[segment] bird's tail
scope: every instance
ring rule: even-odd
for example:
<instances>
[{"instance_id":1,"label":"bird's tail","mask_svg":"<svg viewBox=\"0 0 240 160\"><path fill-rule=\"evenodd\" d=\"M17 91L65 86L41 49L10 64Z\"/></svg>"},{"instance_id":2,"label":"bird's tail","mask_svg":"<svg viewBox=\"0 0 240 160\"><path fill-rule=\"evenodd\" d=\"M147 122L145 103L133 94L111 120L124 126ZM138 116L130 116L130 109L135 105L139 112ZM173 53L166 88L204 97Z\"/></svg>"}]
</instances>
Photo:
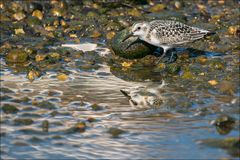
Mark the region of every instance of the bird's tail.
<instances>
[{"instance_id":1,"label":"bird's tail","mask_svg":"<svg viewBox=\"0 0 240 160\"><path fill-rule=\"evenodd\" d=\"M200 39L208 36L216 34L216 32L214 32L210 31L197 28L197 30L195 30L195 32L190 33L191 39L194 40Z\"/></svg>"}]
</instances>

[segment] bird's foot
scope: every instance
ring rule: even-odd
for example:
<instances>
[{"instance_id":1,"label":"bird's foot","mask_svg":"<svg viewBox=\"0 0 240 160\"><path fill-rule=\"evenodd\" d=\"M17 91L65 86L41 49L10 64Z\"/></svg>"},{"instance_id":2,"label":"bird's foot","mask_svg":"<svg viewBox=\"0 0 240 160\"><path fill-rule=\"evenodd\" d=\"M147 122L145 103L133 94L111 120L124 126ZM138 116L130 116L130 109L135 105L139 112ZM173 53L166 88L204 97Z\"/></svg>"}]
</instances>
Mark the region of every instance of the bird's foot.
<instances>
[{"instance_id":1,"label":"bird's foot","mask_svg":"<svg viewBox=\"0 0 240 160\"><path fill-rule=\"evenodd\" d=\"M171 53L171 55L166 58L168 59L164 62L167 63L172 63L176 61L177 59L176 49L175 51L174 49Z\"/></svg>"},{"instance_id":2,"label":"bird's foot","mask_svg":"<svg viewBox=\"0 0 240 160\"><path fill-rule=\"evenodd\" d=\"M173 53L170 57L166 57L166 60L163 62L168 64L171 63L172 63L176 61L178 56L176 56L178 55Z\"/></svg>"}]
</instances>

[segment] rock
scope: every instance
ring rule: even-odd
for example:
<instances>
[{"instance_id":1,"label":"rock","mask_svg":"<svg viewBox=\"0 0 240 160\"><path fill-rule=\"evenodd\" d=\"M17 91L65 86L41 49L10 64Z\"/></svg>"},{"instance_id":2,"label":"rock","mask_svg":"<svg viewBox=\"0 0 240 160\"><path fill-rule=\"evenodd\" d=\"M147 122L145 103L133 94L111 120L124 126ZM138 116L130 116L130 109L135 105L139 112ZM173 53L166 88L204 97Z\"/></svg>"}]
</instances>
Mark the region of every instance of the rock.
<instances>
[{"instance_id":1,"label":"rock","mask_svg":"<svg viewBox=\"0 0 240 160\"><path fill-rule=\"evenodd\" d=\"M27 16L21 11L19 12L18 12L14 14L13 13L13 18L18 21L19 21L25 18Z\"/></svg>"},{"instance_id":2,"label":"rock","mask_svg":"<svg viewBox=\"0 0 240 160\"><path fill-rule=\"evenodd\" d=\"M175 9L180 9L184 6L183 5L180 1L176 1L174 4L174 6L177 8Z\"/></svg>"},{"instance_id":3,"label":"rock","mask_svg":"<svg viewBox=\"0 0 240 160\"><path fill-rule=\"evenodd\" d=\"M27 21L28 26L33 27L41 24L41 21L36 17L29 16L26 21Z\"/></svg>"},{"instance_id":4,"label":"rock","mask_svg":"<svg viewBox=\"0 0 240 160\"><path fill-rule=\"evenodd\" d=\"M49 123L48 120L44 120L42 123L42 131L44 132L48 132L49 127Z\"/></svg>"},{"instance_id":5,"label":"rock","mask_svg":"<svg viewBox=\"0 0 240 160\"><path fill-rule=\"evenodd\" d=\"M103 107L97 104L94 104L89 107L93 108L91 109L95 111L103 110Z\"/></svg>"},{"instance_id":6,"label":"rock","mask_svg":"<svg viewBox=\"0 0 240 160\"><path fill-rule=\"evenodd\" d=\"M112 128L114 127L110 128L109 128L107 132L112 135L113 138L118 138L120 134L122 134L126 132L126 131L123 130L118 128Z\"/></svg>"},{"instance_id":7,"label":"rock","mask_svg":"<svg viewBox=\"0 0 240 160\"><path fill-rule=\"evenodd\" d=\"M129 61L131 62L125 62L121 63L122 67L125 68L130 68L133 64L133 62Z\"/></svg>"},{"instance_id":8,"label":"rock","mask_svg":"<svg viewBox=\"0 0 240 160\"><path fill-rule=\"evenodd\" d=\"M96 38L97 38L101 36L102 35L99 31L95 30L91 33L93 34L89 37Z\"/></svg>"},{"instance_id":9,"label":"rock","mask_svg":"<svg viewBox=\"0 0 240 160\"><path fill-rule=\"evenodd\" d=\"M214 80L209 80L208 83L213 86L217 85L218 83L218 81Z\"/></svg>"},{"instance_id":10,"label":"rock","mask_svg":"<svg viewBox=\"0 0 240 160\"><path fill-rule=\"evenodd\" d=\"M236 26L230 26L228 29L228 33L233 35L236 34L236 33L238 29L238 27Z\"/></svg>"},{"instance_id":11,"label":"rock","mask_svg":"<svg viewBox=\"0 0 240 160\"><path fill-rule=\"evenodd\" d=\"M146 55L153 54L153 53L156 48L156 47L149 44L143 41L136 41L137 39L137 37L131 37L123 41L126 36L128 35L129 31L128 29L125 29L116 34L116 36L112 39L111 44L112 50L114 51L115 55L117 55L121 57L129 59L142 58L146 56ZM131 45L129 44L134 43Z\"/></svg>"},{"instance_id":12,"label":"rock","mask_svg":"<svg viewBox=\"0 0 240 160\"><path fill-rule=\"evenodd\" d=\"M216 69L219 70L224 70L226 66L225 65L224 63L218 60L214 61L211 61L209 65L210 68L214 70Z\"/></svg>"},{"instance_id":13,"label":"rock","mask_svg":"<svg viewBox=\"0 0 240 160\"><path fill-rule=\"evenodd\" d=\"M62 73L61 73L57 75L57 79L60 81L65 81L69 78L68 77L66 74Z\"/></svg>"},{"instance_id":14,"label":"rock","mask_svg":"<svg viewBox=\"0 0 240 160\"><path fill-rule=\"evenodd\" d=\"M128 11L128 15L132 16L139 17L142 15L140 11L138 9L134 8L135 9L132 9Z\"/></svg>"},{"instance_id":15,"label":"rock","mask_svg":"<svg viewBox=\"0 0 240 160\"><path fill-rule=\"evenodd\" d=\"M29 13L31 13L35 10L43 11L41 10L43 10L43 6L39 3L31 1L30 1L24 5L24 11L25 11Z\"/></svg>"},{"instance_id":16,"label":"rock","mask_svg":"<svg viewBox=\"0 0 240 160\"><path fill-rule=\"evenodd\" d=\"M43 14L40 10L36 10L32 13L32 17L33 16L39 19L40 20L44 19L43 18Z\"/></svg>"},{"instance_id":17,"label":"rock","mask_svg":"<svg viewBox=\"0 0 240 160\"><path fill-rule=\"evenodd\" d=\"M165 9L166 7L166 5L164 4L158 4L156 5L155 5L148 10L151 12L159 12Z\"/></svg>"},{"instance_id":18,"label":"rock","mask_svg":"<svg viewBox=\"0 0 240 160\"><path fill-rule=\"evenodd\" d=\"M23 28L17 28L19 29L14 29L16 35L21 34L25 34L25 30L24 32Z\"/></svg>"},{"instance_id":19,"label":"rock","mask_svg":"<svg viewBox=\"0 0 240 160\"><path fill-rule=\"evenodd\" d=\"M29 125L33 124L34 121L32 119L26 118L18 118L14 119L15 126L16 125Z\"/></svg>"},{"instance_id":20,"label":"rock","mask_svg":"<svg viewBox=\"0 0 240 160\"><path fill-rule=\"evenodd\" d=\"M234 83L230 81L225 80L220 82L218 88L219 86L219 89L222 93L230 95L234 95L234 93L235 93L237 88L235 84Z\"/></svg>"},{"instance_id":21,"label":"rock","mask_svg":"<svg viewBox=\"0 0 240 160\"><path fill-rule=\"evenodd\" d=\"M54 16L60 17L66 15L67 12L65 12L67 11L61 8L54 8L51 10L51 14Z\"/></svg>"},{"instance_id":22,"label":"rock","mask_svg":"<svg viewBox=\"0 0 240 160\"><path fill-rule=\"evenodd\" d=\"M48 63L54 63L58 62L61 58L60 54L55 52L50 52L49 54L48 52L47 58L46 58Z\"/></svg>"},{"instance_id":23,"label":"rock","mask_svg":"<svg viewBox=\"0 0 240 160\"><path fill-rule=\"evenodd\" d=\"M96 119L92 117L88 117L87 120L87 121L91 123L97 121Z\"/></svg>"},{"instance_id":24,"label":"rock","mask_svg":"<svg viewBox=\"0 0 240 160\"><path fill-rule=\"evenodd\" d=\"M27 61L28 55L24 50L20 49L16 49L9 51L9 52L6 57L7 62L17 63L21 63Z\"/></svg>"},{"instance_id":25,"label":"rock","mask_svg":"<svg viewBox=\"0 0 240 160\"><path fill-rule=\"evenodd\" d=\"M208 147L221 148L228 151L229 154L235 157L240 157L240 153L239 149L240 145L240 138L238 137L226 137L228 138L220 139L208 139L202 140L201 139L200 144L210 146Z\"/></svg>"},{"instance_id":26,"label":"rock","mask_svg":"<svg viewBox=\"0 0 240 160\"><path fill-rule=\"evenodd\" d=\"M15 92L9 89L10 88L1 87L0 89L0 93L13 93Z\"/></svg>"},{"instance_id":27,"label":"rock","mask_svg":"<svg viewBox=\"0 0 240 160\"><path fill-rule=\"evenodd\" d=\"M12 97L5 95L1 95L0 93L0 97L1 101L9 100L13 98Z\"/></svg>"},{"instance_id":28,"label":"rock","mask_svg":"<svg viewBox=\"0 0 240 160\"><path fill-rule=\"evenodd\" d=\"M56 109L56 106L53 104L47 101L43 101L39 103L38 102L37 107L45 109L50 109L48 110Z\"/></svg>"},{"instance_id":29,"label":"rock","mask_svg":"<svg viewBox=\"0 0 240 160\"><path fill-rule=\"evenodd\" d=\"M197 58L197 62L199 62L201 64L207 64L205 63L209 60L204 56L201 56Z\"/></svg>"},{"instance_id":30,"label":"rock","mask_svg":"<svg viewBox=\"0 0 240 160\"><path fill-rule=\"evenodd\" d=\"M41 76L41 73L39 71L35 70L30 70L27 74L27 78L32 82L33 81L37 78Z\"/></svg>"},{"instance_id":31,"label":"rock","mask_svg":"<svg viewBox=\"0 0 240 160\"><path fill-rule=\"evenodd\" d=\"M72 127L66 130L66 133L71 133L80 132L84 132L86 129L86 123L84 122L79 122L77 123Z\"/></svg>"},{"instance_id":32,"label":"rock","mask_svg":"<svg viewBox=\"0 0 240 160\"><path fill-rule=\"evenodd\" d=\"M46 55L42 54L37 54L35 57L35 61L38 62L43 61L46 57Z\"/></svg>"},{"instance_id":33,"label":"rock","mask_svg":"<svg viewBox=\"0 0 240 160\"><path fill-rule=\"evenodd\" d=\"M9 1L9 2L5 4L8 4L9 8L8 6L9 11L14 12L22 11L23 9L22 5L21 5L20 1L14 1L16 2L12 1L14 2Z\"/></svg>"},{"instance_id":34,"label":"rock","mask_svg":"<svg viewBox=\"0 0 240 160\"><path fill-rule=\"evenodd\" d=\"M18 108L12 105L8 104L4 104L2 108L3 112L7 114L14 114L18 112L20 110Z\"/></svg>"},{"instance_id":35,"label":"rock","mask_svg":"<svg viewBox=\"0 0 240 160\"><path fill-rule=\"evenodd\" d=\"M110 32L109 31L106 35L106 37L109 41L110 40L117 34L113 31Z\"/></svg>"},{"instance_id":36,"label":"rock","mask_svg":"<svg viewBox=\"0 0 240 160\"><path fill-rule=\"evenodd\" d=\"M189 71L185 71L182 76L182 78L187 79L193 79L194 77L193 73Z\"/></svg>"},{"instance_id":37,"label":"rock","mask_svg":"<svg viewBox=\"0 0 240 160\"><path fill-rule=\"evenodd\" d=\"M220 116L214 120L210 122L211 124L215 125L217 130L219 134L224 135L228 134L234 127L235 121L235 119L229 116L225 115L222 115Z\"/></svg>"}]
</instances>

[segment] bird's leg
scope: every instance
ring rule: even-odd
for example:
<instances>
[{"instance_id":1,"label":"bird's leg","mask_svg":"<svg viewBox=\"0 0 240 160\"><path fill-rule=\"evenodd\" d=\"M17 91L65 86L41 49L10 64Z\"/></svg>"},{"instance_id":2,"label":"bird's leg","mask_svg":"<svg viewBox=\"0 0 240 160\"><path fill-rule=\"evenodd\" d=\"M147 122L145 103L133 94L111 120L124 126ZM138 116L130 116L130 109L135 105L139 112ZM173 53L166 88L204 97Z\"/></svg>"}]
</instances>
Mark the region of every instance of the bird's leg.
<instances>
[{"instance_id":1,"label":"bird's leg","mask_svg":"<svg viewBox=\"0 0 240 160\"><path fill-rule=\"evenodd\" d=\"M172 58L174 54L172 51L171 54L169 61L171 62L172 60Z\"/></svg>"},{"instance_id":2,"label":"bird's leg","mask_svg":"<svg viewBox=\"0 0 240 160\"><path fill-rule=\"evenodd\" d=\"M170 60L169 58L168 63L171 63L173 58L174 52L173 50L171 53Z\"/></svg>"},{"instance_id":3,"label":"bird's leg","mask_svg":"<svg viewBox=\"0 0 240 160\"><path fill-rule=\"evenodd\" d=\"M168 49L164 48L163 49L163 54L161 55L156 63L157 64L161 61L164 56L165 56Z\"/></svg>"},{"instance_id":4,"label":"bird's leg","mask_svg":"<svg viewBox=\"0 0 240 160\"><path fill-rule=\"evenodd\" d=\"M173 58L176 52L176 51L175 47L172 51L171 49L171 55L167 62L167 63L171 63L176 60L177 57L175 57L174 61ZM176 56L177 56L177 55L176 54Z\"/></svg>"}]
</instances>

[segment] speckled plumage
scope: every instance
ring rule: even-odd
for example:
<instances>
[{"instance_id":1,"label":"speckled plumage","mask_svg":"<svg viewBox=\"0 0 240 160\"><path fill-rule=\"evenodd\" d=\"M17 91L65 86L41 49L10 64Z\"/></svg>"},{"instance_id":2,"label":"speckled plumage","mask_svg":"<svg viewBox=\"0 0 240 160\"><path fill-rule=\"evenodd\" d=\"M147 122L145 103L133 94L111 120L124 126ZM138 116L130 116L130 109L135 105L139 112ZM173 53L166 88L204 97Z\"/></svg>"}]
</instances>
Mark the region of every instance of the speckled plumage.
<instances>
[{"instance_id":1,"label":"speckled plumage","mask_svg":"<svg viewBox=\"0 0 240 160\"><path fill-rule=\"evenodd\" d=\"M182 23L168 20L157 20L149 23L149 29L145 40L148 41L152 41L150 40L154 38L158 39L159 43L159 45L171 45L182 44L184 43L193 41L204 37L209 31L204 30L194 27L189 26Z\"/></svg>"},{"instance_id":2,"label":"speckled plumage","mask_svg":"<svg viewBox=\"0 0 240 160\"><path fill-rule=\"evenodd\" d=\"M167 50L174 47L174 46L185 43L194 41L202 38L206 35L210 33L209 31L201 29L196 27L192 27L182 23L170 20L153 20L155 21L147 22L135 23L131 28L132 35L138 36L139 38L140 39L146 42L155 46L163 48L164 52L161 58L166 54Z\"/></svg>"}]
</instances>

